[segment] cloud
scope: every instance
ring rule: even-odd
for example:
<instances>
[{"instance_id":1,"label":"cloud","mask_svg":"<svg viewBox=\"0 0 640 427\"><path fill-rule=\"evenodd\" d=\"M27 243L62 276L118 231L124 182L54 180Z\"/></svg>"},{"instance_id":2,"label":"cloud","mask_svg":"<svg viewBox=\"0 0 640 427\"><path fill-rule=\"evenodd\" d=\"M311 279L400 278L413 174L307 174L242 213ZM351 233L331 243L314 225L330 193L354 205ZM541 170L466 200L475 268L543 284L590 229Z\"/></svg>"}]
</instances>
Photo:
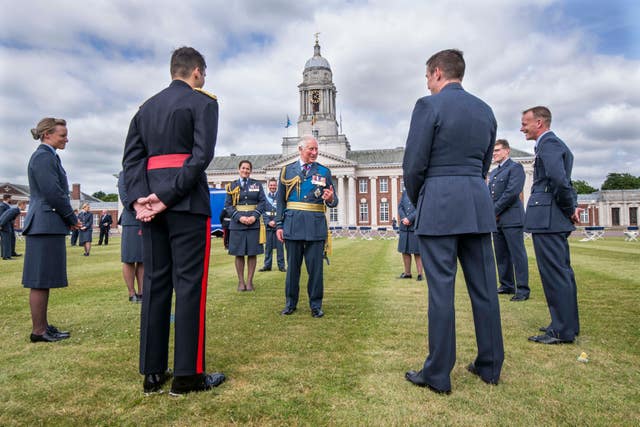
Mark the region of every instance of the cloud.
<instances>
[{"instance_id":1,"label":"cloud","mask_svg":"<svg viewBox=\"0 0 640 427\"><path fill-rule=\"evenodd\" d=\"M169 83L168 62L173 48L191 44L204 54L208 64L206 89L219 96L220 117L217 155L279 153L287 114L294 124L289 133L293 137L299 108L298 89L305 61L313 55L314 32L319 32L323 56L330 62L337 91L337 112L353 149L403 147L414 102L427 93L424 75L426 58L442 48L457 47L464 51L467 65L464 87L491 105L499 122L499 136L507 137L516 148L531 152L532 146L519 131L521 110L534 105L548 105L554 114L553 129L573 149L576 158L574 176L598 187L610 170L640 175L636 148L640 142L633 125L640 109L640 61L631 55L598 50L603 44L601 35L593 36L593 20L580 19L579 8L568 8L562 1L455 1L444 3L403 1L234 1L136 2L118 1L86 3L44 0L28 2L4 12L0 28L0 149L0 180L26 184L26 165L35 145L27 131L42 117L51 115L68 119L70 142L62 157L71 182L82 182L84 192L115 191L114 173L119 172L123 144L130 120L139 105Z\"/></svg>"}]
</instances>

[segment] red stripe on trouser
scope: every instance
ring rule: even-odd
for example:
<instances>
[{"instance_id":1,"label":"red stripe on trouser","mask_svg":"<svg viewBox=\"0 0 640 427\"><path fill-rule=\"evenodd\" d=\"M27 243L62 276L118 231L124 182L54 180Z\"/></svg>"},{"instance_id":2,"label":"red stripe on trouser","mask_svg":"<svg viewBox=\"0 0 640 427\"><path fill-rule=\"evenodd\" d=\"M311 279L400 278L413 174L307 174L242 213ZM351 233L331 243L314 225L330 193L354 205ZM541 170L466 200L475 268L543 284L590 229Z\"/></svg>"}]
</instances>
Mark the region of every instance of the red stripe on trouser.
<instances>
[{"instance_id":1,"label":"red stripe on trouser","mask_svg":"<svg viewBox=\"0 0 640 427\"><path fill-rule=\"evenodd\" d=\"M148 158L147 163L147 170L151 170L165 168L178 168L182 167L187 158L191 157L191 154L172 154L153 156Z\"/></svg>"},{"instance_id":2,"label":"red stripe on trouser","mask_svg":"<svg viewBox=\"0 0 640 427\"><path fill-rule=\"evenodd\" d=\"M204 345L205 323L206 302L210 253L211 240L210 231L211 218L209 216L206 223L205 249L203 271L201 286L201 296L200 301L198 337L197 350L196 373L197 374L203 373L204 369L203 365L204 355Z\"/></svg>"}]
</instances>

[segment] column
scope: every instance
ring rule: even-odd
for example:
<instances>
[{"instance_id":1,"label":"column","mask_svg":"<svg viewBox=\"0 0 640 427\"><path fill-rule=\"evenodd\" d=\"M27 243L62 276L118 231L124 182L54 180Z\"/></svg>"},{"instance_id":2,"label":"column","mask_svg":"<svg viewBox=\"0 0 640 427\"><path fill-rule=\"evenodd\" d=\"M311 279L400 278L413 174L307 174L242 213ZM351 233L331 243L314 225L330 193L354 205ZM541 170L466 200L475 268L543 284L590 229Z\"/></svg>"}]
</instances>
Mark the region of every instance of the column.
<instances>
[{"instance_id":1,"label":"column","mask_svg":"<svg viewBox=\"0 0 640 427\"><path fill-rule=\"evenodd\" d=\"M391 202L389 205L390 212L389 215L391 221L395 217L398 222L401 219L397 218L398 206L398 176L391 176Z\"/></svg>"},{"instance_id":2,"label":"column","mask_svg":"<svg viewBox=\"0 0 640 427\"><path fill-rule=\"evenodd\" d=\"M377 211L378 213L377 198L377 177L373 175L370 179L370 190L371 194L370 199L370 225L373 227L377 226L378 222Z\"/></svg>"},{"instance_id":3,"label":"column","mask_svg":"<svg viewBox=\"0 0 640 427\"><path fill-rule=\"evenodd\" d=\"M338 209L338 226L342 226L346 225L345 216L345 212L347 201L347 197L345 197L345 177L346 176L342 175L337 177L338 181L338 196L339 200Z\"/></svg>"},{"instance_id":4,"label":"column","mask_svg":"<svg viewBox=\"0 0 640 427\"><path fill-rule=\"evenodd\" d=\"M356 217L356 213L358 208L358 202L356 199L356 181L355 176L352 175L348 177L348 225L353 226L357 225Z\"/></svg>"}]
</instances>

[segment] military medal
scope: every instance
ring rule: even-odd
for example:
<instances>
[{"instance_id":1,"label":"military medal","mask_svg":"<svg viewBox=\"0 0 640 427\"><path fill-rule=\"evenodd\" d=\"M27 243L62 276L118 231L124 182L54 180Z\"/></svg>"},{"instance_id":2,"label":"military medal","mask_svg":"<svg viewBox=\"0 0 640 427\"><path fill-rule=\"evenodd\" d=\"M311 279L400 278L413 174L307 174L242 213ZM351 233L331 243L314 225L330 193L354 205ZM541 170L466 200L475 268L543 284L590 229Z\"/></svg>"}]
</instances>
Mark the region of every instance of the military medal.
<instances>
[{"instance_id":1,"label":"military medal","mask_svg":"<svg viewBox=\"0 0 640 427\"><path fill-rule=\"evenodd\" d=\"M314 194L316 198L319 198L321 196L322 192L320 188L318 187L317 187L313 194Z\"/></svg>"}]
</instances>

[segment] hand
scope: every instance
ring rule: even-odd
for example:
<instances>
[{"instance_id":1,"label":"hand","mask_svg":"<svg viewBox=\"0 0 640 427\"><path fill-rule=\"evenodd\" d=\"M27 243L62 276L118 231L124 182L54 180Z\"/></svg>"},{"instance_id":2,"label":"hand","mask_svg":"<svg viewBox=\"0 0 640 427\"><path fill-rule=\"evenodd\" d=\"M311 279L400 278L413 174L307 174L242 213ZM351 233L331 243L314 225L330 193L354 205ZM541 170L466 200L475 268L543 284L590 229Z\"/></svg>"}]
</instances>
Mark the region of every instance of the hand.
<instances>
[{"instance_id":1,"label":"hand","mask_svg":"<svg viewBox=\"0 0 640 427\"><path fill-rule=\"evenodd\" d=\"M403 218L401 221L403 225L407 226L411 225L411 221L407 218Z\"/></svg>"},{"instance_id":2,"label":"hand","mask_svg":"<svg viewBox=\"0 0 640 427\"><path fill-rule=\"evenodd\" d=\"M580 208L576 208L573 215L569 218L572 222L572 223L576 224L580 223L580 212L583 210Z\"/></svg>"},{"instance_id":3,"label":"hand","mask_svg":"<svg viewBox=\"0 0 640 427\"><path fill-rule=\"evenodd\" d=\"M330 188L326 189L325 188L322 195L322 199L327 203L332 203L334 199L334 192L333 185L331 185Z\"/></svg>"},{"instance_id":4,"label":"hand","mask_svg":"<svg viewBox=\"0 0 640 427\"><path fill-rule=\"evenodd\" d=\"M270 220L272 221L269 221L268 226L272 228L275 228L276 226L276 222L274 220Z\"/></svg>"},{"instance_id":5,"label":"hand","mask_svg":"<svg viewBox=\"0 0 640 427\"><path fill-rule=\"evenodd\" d=\"M246 221L247 225L252 225L256 222L256 218L253 216L248 216L250 217L246 217Z\"/></svg>"},{"instance_id":6,"label":"hand","mask_svg":"<svg viewBox=\"0 0 640 427\"><path fill-rule=\"evenodd\" d=\"M284 242L284 238L283 236L284 234L282 229L278 229L277 231L276 229L276 236L279 241L283 243Z\"/></svg>"},{"instance_id":7,"label":"hand","mask_svg":"<svg viewBox=\"0 0 640 427\"><path fill-rule=\"evenodd\" d=\"M137 214L136 217L139 220L146 222L150 221L158 214L162 212L168 208L158 197L154 192L146 197L139 198L134 204L134 208Z\"/></svg>"}]
</instances>

